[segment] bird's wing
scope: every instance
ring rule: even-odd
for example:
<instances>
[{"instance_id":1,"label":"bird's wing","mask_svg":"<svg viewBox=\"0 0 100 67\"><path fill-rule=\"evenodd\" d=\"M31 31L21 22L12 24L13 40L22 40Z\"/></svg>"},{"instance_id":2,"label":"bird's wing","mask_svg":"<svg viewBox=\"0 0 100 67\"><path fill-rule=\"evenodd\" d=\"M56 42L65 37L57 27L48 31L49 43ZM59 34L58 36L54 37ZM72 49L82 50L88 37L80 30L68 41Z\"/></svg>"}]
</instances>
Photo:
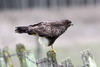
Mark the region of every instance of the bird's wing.
<instances>
[{"instance_id":1,"label":"bird's wing","mask_svg":"<svg viewBox=\"0 0 100 67\"><path fill-rule=\"evenodd\" d=\"M33 26L29 26L29 30L33 33L34 33L40 36L51 37L52 37L51 30L51 26L47 24L42 23L44 24L42 24L41 22L41 24Z\"/></svg>"},{"instance_id":2,"label":"bird's wing","mask_svg":"<svg viewBox=\"0 0 100 67\"><path fill-rule=\"evenodd\" d=\"M37 26L42 24L44 22L39 22L41 23L37 23L33 25L28 25L32 27Z\"/></svg>"},{"instance_id":3,"label":"bird's wing","mask_svg":"<svg viewBox=\"0 0 100 67\"><path fill-rule=\"evenodd\" d=\"M42 23L38 25L31 27L30 25L30 31L34 33L35 33L40 36L51 37L57 37L63 33L64 33L65 29L65 27L61 24L56 24L52 23L54 24L50 23Z\"/></svg>"}]
</instances>

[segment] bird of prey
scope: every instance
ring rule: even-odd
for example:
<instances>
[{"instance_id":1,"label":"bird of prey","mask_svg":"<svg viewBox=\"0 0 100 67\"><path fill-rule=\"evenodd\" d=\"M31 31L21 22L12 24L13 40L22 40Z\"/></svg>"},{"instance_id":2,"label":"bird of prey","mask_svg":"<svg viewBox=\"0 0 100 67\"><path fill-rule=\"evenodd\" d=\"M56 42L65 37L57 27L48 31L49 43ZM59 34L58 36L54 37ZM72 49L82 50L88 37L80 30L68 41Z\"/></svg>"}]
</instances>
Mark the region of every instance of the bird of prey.
<instances>
[{"instance_id":1,"label":"bird of prey","mask_svg":"<svg viewBox=\"0 0 100 67\"><path fill-rule=\"evenodd\" d=\"M68 27L72 25L70 20L69 20L63 19L65 20L50 22L42 22L32 25L26 26L22 26L16 27L15 32L20 33L26 33L30 35L35 35L39 36L38 40L39 44L49 46L51 46L52 49L50 50L54 51L53 48L53 44L58 37L66 31Z\"/></svg>"}]
</instances>

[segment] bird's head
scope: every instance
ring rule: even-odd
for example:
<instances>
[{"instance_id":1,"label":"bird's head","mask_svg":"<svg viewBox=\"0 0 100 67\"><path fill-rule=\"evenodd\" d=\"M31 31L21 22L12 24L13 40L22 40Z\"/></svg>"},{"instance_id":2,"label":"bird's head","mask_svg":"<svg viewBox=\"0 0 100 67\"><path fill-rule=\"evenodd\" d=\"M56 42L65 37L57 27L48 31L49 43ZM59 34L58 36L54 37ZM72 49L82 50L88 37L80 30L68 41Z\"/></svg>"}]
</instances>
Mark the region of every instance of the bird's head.
<instances>
[{"instance_id":1,"label":"bird's head","mask_svg":"<svg viewBox=\"0 0 100 67\"><path fill-rule=\"evenodd\" d=\"M66 27L73 26L72 22L69 20L65 20L67 19L63 20L62 21Z\"/></svg>"}]
</instances>

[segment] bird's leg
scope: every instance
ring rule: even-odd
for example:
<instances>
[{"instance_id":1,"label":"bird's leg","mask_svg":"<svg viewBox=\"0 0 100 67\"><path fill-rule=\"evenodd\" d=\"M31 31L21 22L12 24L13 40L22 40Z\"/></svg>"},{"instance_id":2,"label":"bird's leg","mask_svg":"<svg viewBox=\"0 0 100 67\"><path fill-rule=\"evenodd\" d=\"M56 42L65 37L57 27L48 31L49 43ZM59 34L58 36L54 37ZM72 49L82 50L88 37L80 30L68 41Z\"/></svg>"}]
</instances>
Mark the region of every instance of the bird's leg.
<instances>
[{"instance_id":1,"label":"bird's leg","mask_svg":"<svg viewBox=\"0 0 100 67\"><path fill-rule=\"evenodd\" d=\"M55 52L54 48L52 47L54 46L49 46L51 47L50 51Z\"/></svg>"}]
</instances>

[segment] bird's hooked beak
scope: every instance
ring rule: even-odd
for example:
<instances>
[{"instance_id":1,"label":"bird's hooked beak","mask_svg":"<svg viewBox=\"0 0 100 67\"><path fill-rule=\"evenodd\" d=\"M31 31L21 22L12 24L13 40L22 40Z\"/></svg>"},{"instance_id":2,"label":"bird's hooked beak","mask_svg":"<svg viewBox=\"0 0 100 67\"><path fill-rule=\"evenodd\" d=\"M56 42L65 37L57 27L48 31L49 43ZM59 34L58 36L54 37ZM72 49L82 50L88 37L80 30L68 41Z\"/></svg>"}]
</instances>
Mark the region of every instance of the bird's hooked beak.
<instances>
[{"instance_id":1,"label":"bird's hooked beak","mask_svg":"<svg viewBox=\"0 0 100 67\"><path fill-rule=\"evenodd\" d=\"M18 27L15 27L15 33L18 33Z\"/></svg>"},{"instance_id":2,"label":"bird's hooked beak","mask_svg":"<svg viewBox=\"0 0 100 67\"><path fill-rule=\"evenodd\" d=\"M68 26L72 26L74 25L70 22L69 24L68 22Z\"/></svg>"},{"instance_id":3,"label":"bird's hooked beak","mask_svg":"<svg viewBox=\"0 0 100 67\"><path fill-rule=\"evenodd\" d=\"M73 26L73 24L70 24L70 26Z\"/></svg>"},{"instance_id":4,"label":"bird's hooked beak","mask_svg":"<svg viewBox=\"0 0 100 67\"><path fill-rule=\"evenodd\" d=\"M20 29L20 27L15 27L15 33L20 33L21 34L22 33Z\"/></svg>"}]
</instances>

